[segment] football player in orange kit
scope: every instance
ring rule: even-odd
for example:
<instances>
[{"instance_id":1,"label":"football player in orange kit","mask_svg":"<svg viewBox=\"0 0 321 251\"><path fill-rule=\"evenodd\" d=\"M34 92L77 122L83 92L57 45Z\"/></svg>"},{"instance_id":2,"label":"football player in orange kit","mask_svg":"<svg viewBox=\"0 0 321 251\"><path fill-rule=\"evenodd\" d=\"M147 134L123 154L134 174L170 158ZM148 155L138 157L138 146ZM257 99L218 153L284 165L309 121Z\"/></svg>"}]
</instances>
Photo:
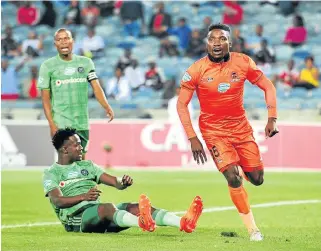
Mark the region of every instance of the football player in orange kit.
<instances>
[{"instance_id":1,"label":"football player in orange kit","mask_svg":"<svg viewBox=\"0 0 321 251\"><path fill-rule=\"evenodd\" d=\"M277 114L276 105L276 91L271 81L257 67L253 60L244 54L228 51L231 46L230 30L229 26L222 24L215 24L210 26L207 38L207 45L208 55L193 63L186 71L181 82L181 89L177 104L177 109L182 124L191 143L191 149L195 161L204 163L207 159L202 145L193 128L187 106L192 98L194 90L196 91L200 104L201 113L199 119L199 125L202 136L214 160L217 167L227 180L230 196L249 232L251 241L262 241L263 237L255 222L249 203L247 193L242 184L242 176L258 187L263 183L263 165L258 146L254 140L252 127L246 117L243 105L244 80L249 80L252 84L257 86L265 92L265 97L268 113L268 120L265 130L266 137L271 137L278 133L276 125Z\"/></svg>"}]
</instances>

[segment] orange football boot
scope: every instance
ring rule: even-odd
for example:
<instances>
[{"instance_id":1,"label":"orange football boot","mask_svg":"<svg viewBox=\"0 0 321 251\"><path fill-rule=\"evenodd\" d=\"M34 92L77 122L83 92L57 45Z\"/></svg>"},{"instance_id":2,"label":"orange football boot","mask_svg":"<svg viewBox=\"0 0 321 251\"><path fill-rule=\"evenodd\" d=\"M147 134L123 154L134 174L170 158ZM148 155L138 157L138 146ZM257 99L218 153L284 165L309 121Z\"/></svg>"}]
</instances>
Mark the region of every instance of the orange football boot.
<instances>
[{"instance_id":1,"label":"orange football boot","mask_svg":"<svg viewBox=\"0 0 321 251\"><path fill-rule=\"evenodd\" d=\"M138 217L138 219L139 227L143 229L143 231L147 231L152 232L155 230L156 226L156 224L152 217L151 212L151 203L148 197L147 196L142 194L141 196L140 194L139 205L139 209L140 213Z\"/></svg>"},{"instance_id":2,"label":"orange football boot","mask_svg":"<svg viewBox=\"0 0 321 251\"><path fill-rule=\"evenodd\" d=\"M200 196L196 196L193 201L188 210L185 214L181 219L180 224L180 229L181 231L185 231L187 233L192 233L195 229L197 225L197 222L199 218L202 213L203 208L203 204Z\"/></svg>"}]
</instances>

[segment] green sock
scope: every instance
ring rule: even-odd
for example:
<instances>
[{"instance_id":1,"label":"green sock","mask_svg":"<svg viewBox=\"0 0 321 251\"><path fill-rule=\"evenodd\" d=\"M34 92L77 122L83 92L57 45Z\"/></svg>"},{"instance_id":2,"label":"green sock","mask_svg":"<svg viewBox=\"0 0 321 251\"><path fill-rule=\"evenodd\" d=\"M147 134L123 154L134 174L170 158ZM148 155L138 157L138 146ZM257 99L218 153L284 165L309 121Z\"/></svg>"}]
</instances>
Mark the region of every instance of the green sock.
<instances>
[{"instance_id":1,"label":"green sock","mask_svg":"<svg viewBox=\"0 0 321 251\"><path fill-rule=\"evenodd\" d=\"M180 223L181 217L162 209L157 209L153 212L152 217L156 223L156 225L161 226L167 226L180 227Z\"/></svg>"},{"instance_id":2,"label":"green sock","mask_svg":"<svg viewBox=\"0 0 321 251\"><path fill-rule=\"evenodd\" d=\"M138 222L138 217L124 210L116 210L116 211L113 216L113 219L114 223L121 227L139 227Z\"/></svg>"}]
</instances>

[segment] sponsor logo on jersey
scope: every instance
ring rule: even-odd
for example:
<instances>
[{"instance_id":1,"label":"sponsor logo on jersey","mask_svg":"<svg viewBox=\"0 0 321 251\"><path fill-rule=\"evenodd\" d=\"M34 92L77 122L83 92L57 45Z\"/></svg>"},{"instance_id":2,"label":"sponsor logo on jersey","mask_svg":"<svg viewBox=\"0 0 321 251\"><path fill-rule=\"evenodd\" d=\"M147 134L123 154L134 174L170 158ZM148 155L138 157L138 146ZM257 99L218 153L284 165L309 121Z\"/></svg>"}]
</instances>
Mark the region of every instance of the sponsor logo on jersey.
<instances>
[{"instance_id":1,"label":"sponsor logo on jersey","mask_svg":"<svg viewBox=\"0 0 321 251\"><path fill-rule=\"evenodd\" d=\"M85 78L70 78L72 79L60 80L56 80L56 86L61 86L63 84L80 83L87 82L87 79Z\"/></svg>"},{"instance_id":2,"label":"sponsor logo on jersey","mask_svg":"<svg viewBox=\"0 0 321 251\"><path fill-rule=\"evenodd\" d=\"M71 67L67 67L64 71L64 74L67 75L73 75L76 71L76 69Z\"/></svg>"},{"instance_id":3,"label":"sponsor logo on jersey","mask_svg":"<svg viewBox=\"0 0 321 251\"><path fill-rule=\"evenodd\" d=\"M87 176L88 176L89 173L88 170L84 169L82 169L81 172L82 175Z\"/></svg>"},{"instance_id":4,"label":"sponsor logo on jersey","mask_svg":"<svg viewBox=\"0 0 321 251\"><path fill-rule=\"evenodd\" d=\"M84 67L78 67L78 71L79 73L83 73L84 71Z\"/></svg>"},{"instance_id":5,"label":"sponsor logo on jersey","mask_svg":"<svg viewBox=\"0 0 321 251\"><path fill-rule=\"evenodd\" d=\"M201 81L202 82L208 82L208 83L213 81L215 79L211 77L204 77L206 78L202 78Z\"/></svg>"},{"instance_id":6,"label":"sponsor logo on jersey","mask_svg":"<svg viewBox=\"0 0 321 251\"><path fill-rule=\"evenodd\" d=\"M230 90L230 83L220 83L218 86L218 92L223 93L225 93L229 88Z\"/></svg>"},{"instance_id":7,"label":"sponsor logo on jersey","mask_svg":"<svg viewBox=\"0 0 321 251\"><path fill-rule=\"evenodd\" d=\"M75 178L77 179L72 179L63 181L62 180L59 184L60 187L64 187L64 186L75 183L80 181L87 180L91 180L88 178Z\"/></svg>"},{"instance_id":8,"label":"sponsor logo on jersey","mask_svg":"<svg viewBox=\"0 0 321 251\"><path fill-rule=\"evenodd\" d=\"M187 82L191 80L192 78L187 71L184 73L184 75L182 79L183 82Z\"/></svg>"},{"instance_id":9,"label":"sponsor logo on jersey","mask_svg":"<svg viewBox=\"0 0 321 251\"><path fill-rule=\"evenodd\" d=\"M79 173L76 171L71 171L73 172L69 172L67 176L67 180L68 179L76 178L77 177Z\"/></svg>"},{"instance_id":10,"label":"sponsor logo on jersey","mask_svg":"<svg viewBox=\"0 0 321 251\"><path fill-rule=\"evenodd\" d=\"M237 74L236 72L232 72L231 76L231 80L232 84L234 82L239 82L240 80L240 79Z\"/></svg>"}]
</instances>

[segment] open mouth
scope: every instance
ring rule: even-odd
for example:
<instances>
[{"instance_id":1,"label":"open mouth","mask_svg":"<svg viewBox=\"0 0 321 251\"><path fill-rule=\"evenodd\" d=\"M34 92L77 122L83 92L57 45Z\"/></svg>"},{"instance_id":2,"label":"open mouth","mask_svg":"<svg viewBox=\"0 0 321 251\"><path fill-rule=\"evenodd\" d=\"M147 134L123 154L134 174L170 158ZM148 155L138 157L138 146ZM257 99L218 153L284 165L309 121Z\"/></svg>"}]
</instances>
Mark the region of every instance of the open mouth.
<instances>
[{"instance_id":1,"label":"open mouth","mask_svg":"<svg viewBox=\"0 0 321 251\"><path fill-rule=\"evenodd\" d=\"M61 50L63 52L69 52L69 48L67 47L62 47Z\"/></svg>"},{"instance_id":2,"label":"open mouth","mask_svg":"<svg viewBox=\"0 0 321 251\"><path fill-rule=\"evenodd\" d=\"M221 54L222 54L222 49L220 48L214 48L213 51L213 53L218 55Z\"/></svg>"}]
</instances>

